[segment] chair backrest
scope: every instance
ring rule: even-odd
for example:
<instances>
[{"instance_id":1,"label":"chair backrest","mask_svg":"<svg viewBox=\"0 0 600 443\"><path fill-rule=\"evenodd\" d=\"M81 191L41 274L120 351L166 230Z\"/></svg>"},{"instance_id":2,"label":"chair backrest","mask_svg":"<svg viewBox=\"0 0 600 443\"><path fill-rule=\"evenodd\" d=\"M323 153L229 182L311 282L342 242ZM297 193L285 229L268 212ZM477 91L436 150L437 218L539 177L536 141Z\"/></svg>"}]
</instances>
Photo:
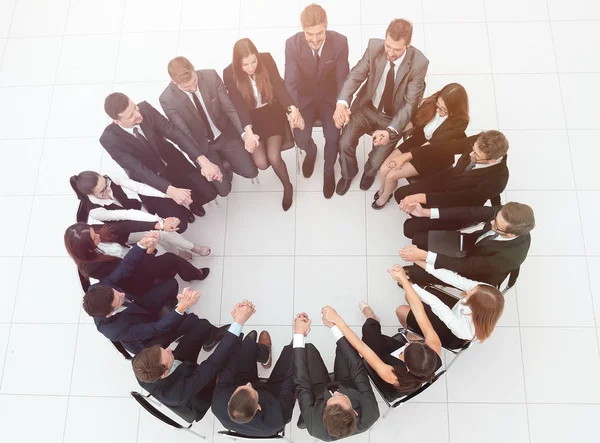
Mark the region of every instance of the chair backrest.
<instances>
[{"instance_id":1,"label":"chair backrest","mask_svg":"<svg viewBox=\"0 0 600 443\"><path fill-rule=\"evenodd\" d=\"M227 436L235 439L246 440L251 440L284 439L285 435L284 428L276 434L272 436L267 437L251 436L246 436L230 430L219 431L218 434Z\"/></svg>"},{"instance_id":2,"label":"chair backrest","mask_svg":"<svg viewBox=\"0 0 600 443\"><path fill-rule=\"evenodd\" d=\"M504 289L498 288L501 289L502 293L505 294L514 286L518 278L520 271L520 266L515 269L511 271L508 277L509 277L508 283Z\"/></svg>"},{"instance_id":3,"label":"chair backrest","mask_svg":"<svg viewBox=\"0 0 600 443\"><path fill-rule=\"evenodd\" d=\"M127 351L121 342L117 341L113 341L111 340L112 345L117 349L126 360L132 360L133 356Z\"/></svg>"},{"instance_id":4,"label":"chair backrest","mask_svg":"<svg viewBox=\"0 0 600 443\"><path fill-rule=\"evenodd\" d=\"M179 429L186 429L186 428L164 414L156 408L141 394L135 391L131 391L130 394L144 409L156 418L166 424L174 428Z\"/></svg>"}]
</instances>

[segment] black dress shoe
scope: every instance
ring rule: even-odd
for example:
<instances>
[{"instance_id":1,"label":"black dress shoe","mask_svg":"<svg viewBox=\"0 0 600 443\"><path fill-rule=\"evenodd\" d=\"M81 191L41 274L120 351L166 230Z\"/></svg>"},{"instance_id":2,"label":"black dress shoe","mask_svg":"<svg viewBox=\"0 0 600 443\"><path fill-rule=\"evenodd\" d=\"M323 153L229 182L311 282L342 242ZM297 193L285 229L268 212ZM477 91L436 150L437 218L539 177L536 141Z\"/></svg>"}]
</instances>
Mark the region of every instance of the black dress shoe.
<instances>
[{"instance_id":1,"label":"black dress shoe","mask_svg":"<svg viewBox=\"0 0 600 443\"><path fill-rule=\"evenodd\" d=\"M352 180L353 179L348 179L340 178L340 179L337 184L336 189L336 193L339 195L343 195L349 190Z\"/></svg>"},{"instance_id":2,"label":"black dress shoe","mask_svg":"<svg viewBox=\"0 0 600 443\"><path fill-rule=\"evenodd\" d=\"M245 336L244 340L250 340L256 342L258 335L257 331L256 330L252 330Z\"/></svg>"},{"instance_id":3,"label":"black dress shoe","mask_svg":"<svg viewBox=\"0 0 600 443\"><path fill-rule=\"evenodd\" d=\"M231 325L229 324L222 326L213 330L213 334L206 340L203 346L204 351L209 352L222 340L225 334Z\"/></svg>"},{"instance_id":4,"label":"black dress shoe","mask_svg":"<svg viewBox=\"0 0 600 443\"><path fill-rule=\"evenodd\" d=\"M297 427L300 429L307 429L307 426L301 413L300 415L297 423Z\"/></svg>"},{"instance_id":5,"label":"black dress shoe","mask_svg":"<svg viewBox=\"0 0 600 443\"><path fill-rule=\"evenodd\" d=\"M361 178L360 185L360 189L365 191L369 189L372 185L374 183L375 177L371 177L366 175L367 174L363 174Z\"/></svg>"},{"instance_id":6,"label":"black dress shoe","mask_svg":"<svg viewBox=\"0 0 600 443\"><path fill-rule=\"evenodd\" d=\"M325 176L324 175L323 192L324 197L328 199L331 198L335 190L335 176L336 175L333 174Z\"/></svg>"},{"instance_id":7,"label":"black dress shoe","mask_svg":"<svg viewBox=\"0 0 600 443\"><path fill-rule=\"evenodd\" d=\"M380 210L384 207L385 207L387 203L391 200L392 196L391 194L390 196L387 200L383 205L378 205L376 200L372 203L371 207L376 210Z\"/></svg>"},{"instance_id":8,"label":"black dress shoe","mask_svg":"<svg viewBox=\"0 0 600 443\"><path fill-rule=\"evenodd\" d=\"M293 199L293 187L291 183L288 183L290 184L284 186L284 193L282 201L282 207L284 211L288 211L292 205Z\"/></svg>"},{"instance_id":9,"label":"black dress shoe","mask_svg":"<svg viewBox=\"0 0 600 443\"><path fill-rule=\"evenodd\" d=\"M210 270L207 266L206 268L198 268L201 274L201 278L197 279L201 281L206 279L210 272Z\"/></svg>"},{"instance_id":10,"label":"black dress shoe","mask_svg":"<svg viewBox=\"0 0 600 443\"><path fill-rule=\"evenodd\" d=\"M303 175L306 179L312 176L314 169L316 159L316 155L312 156L307 155L304 160L302 165L302 169Z\"/></svg>"},{"instance_id":11,"label":"black dress shoe","mask_svg":"<svg viewBox=\"0 0 600 443\"><path fill-rule=\"evenodd\" d=\"M190 207L190 211L195 215L202 217L206 214L205 209L200 205L196 205L192 204Z\"/></svg>"},{"instance_id":12,"label":"black dress shoe","mask_svg":"<svg viewBox=\"0 0 600 443\"><path fill-rule=\"evenodd\" d=\"M193 223L195 220L195 216L193 212L189 211L188 210L188 214L187 219L188 223Z\"/></svg>"}]
</instances>

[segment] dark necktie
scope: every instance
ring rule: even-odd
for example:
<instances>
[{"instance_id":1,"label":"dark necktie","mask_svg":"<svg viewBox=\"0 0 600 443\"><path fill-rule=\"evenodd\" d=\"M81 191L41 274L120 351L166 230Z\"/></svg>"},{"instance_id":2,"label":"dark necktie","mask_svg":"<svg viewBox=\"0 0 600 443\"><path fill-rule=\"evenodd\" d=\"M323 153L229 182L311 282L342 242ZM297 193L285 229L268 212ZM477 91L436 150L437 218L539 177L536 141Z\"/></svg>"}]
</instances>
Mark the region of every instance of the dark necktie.
<instances>
[{"instance_id":1,"label":"dark necktie","mask_svg":"<svg viewBox=\"0 0 600 443\"><path fill-rule=\"evenodd\" d=\"M135 137L143 143L146 147L150 147L149 142L139 130L137 126L134 126L133 131Z\"/></svg>"},{"instance_id":2,"label":"dark necktie","mask_svg":"<svg viewBox=\"0 0 600 443\"><path fill-rule=\"evenodd\" d=\"M317 68L318 67L320 60L319 51L317 50L313 50L315 60L316 64Z\"/></svg>"},{"instance_id":3,"label":"dark necktie","mask_svg":"<svg viewBox=\"0 0 600 443\"><path fill-rule=\"evenodd\" d=\"M207 116L198 98L196 93L194 92L195 93L191 93L193 101L197 109L200 116L204 123L206 128L206 132L210 142L214 140L214 134L209 123Z\"/></svg>"},{"instance_id":4,"label":"dark necktie","mask_svg":"<svg viewBox=\"0 0 600 443\"><path fill-rule=\"evenodd\" d=\"M477 163L472 161L465 167L465 168L463 172L467 172L473 170Z\"/></svg>"},{"instance_id":5,"label":"dark necktie","mask_svg":"<svg viewBox=\"0 0 600 443\"><path fill-rule=\"evenodd\" d=\"M393 113L393 99L394 79L395 71L394 67L394 63L390 60L390 67L386 77L386 81L384 89L378 108L379 111L383 110L387 115L391 116Z\"/></svg>"}]
</instances>

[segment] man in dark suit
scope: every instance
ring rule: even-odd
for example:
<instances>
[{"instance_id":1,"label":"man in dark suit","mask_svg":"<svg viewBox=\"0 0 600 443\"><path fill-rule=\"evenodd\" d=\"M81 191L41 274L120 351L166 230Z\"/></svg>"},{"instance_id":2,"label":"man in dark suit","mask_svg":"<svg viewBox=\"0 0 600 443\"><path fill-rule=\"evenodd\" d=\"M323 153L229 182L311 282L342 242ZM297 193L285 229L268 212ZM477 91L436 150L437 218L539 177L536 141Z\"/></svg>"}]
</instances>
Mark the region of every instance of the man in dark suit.
<instances>
[{"instance_id":1,"label":"man in dark suit","mask_svg":"<svg viewBox=\"0 0 600 443\"><path fill-rule=\"evenodd\" d=\"M219 375L212 402L212 412L225 428L249 437L272 437L282 430L291 419L295 402L291 345L285 346L267 382L259 382L256 361L261 362L266 369L271 366L271 338L267 331L261 332L258 344L256 343L257 331L251 331L242 342L240 352L231 355L226 365Z\"/></svg>"},{"instance_id":2,"label":"man in dark suit","mask_svg":"<svg viewBox=\"0 0 600 443\"><path fill-rule=\"evenodd\" d=\"M135 354L144 348L156 344L167 346L173 341L202 324L210 329L212 336L211 341L213 346L220 332L205 319L200 319L194 314L186 314L187 310L197 303L199 292L187 288L177 296L178 286L176 279L167 279L157 284L140 297L122 292L119 288L120 282L129 277L146 252L146 248L156 246L158 232L151 232L128 252L126 256L108 276L89 288L83 299L83 308L93 319L99 332L112 341L119 341L129 351ZM168 309L167 313L161 317L161 311Z\"/></svg>"},{"instance_id":3,"label":"man in dark suit","mask_svg":"<svg viewBox=\"0 0 600 443\"><path fill-rule=\"evenodd\" d=\"M217 197L217 192L211 181L222 181L221 169L207 158L207 150L196 143L146 102L142 102L137 105L122 93L112 93L105 100L105 111L114 121L107 126L100 138L100 143L117 163L125 170L132 179L145 183L168 195L179 205L189 205L192 213L202 217L206 212L201 206ZM166 139L174 141L189 159L170 143ZM201 170L196 169L190 161L197 163ZM146 197L140 196L145 203Z\"/></svg>"},{"instance_id":4,"label":"man in dark suit","mask_svg":"<svg viewBox=\"0 0 600 443\"><path fill-rule=\"evenodd\" d=\"M349 74L341 90L334 115L336 126L340 129L347 123L340 140L340 161L342 177L336 186L336 191L340 196L347 192L353 178L358 172L356 148L361 136L368 134L373 135L373 145L361 179L360 188L366 190L370 188L381 165L391 152L419 104L425 91L425 78L429 61L418 49L410 46L413 28L411 23L402 19L396 19L391 22L387 29L385 39L371 39L362 58ZM350 109L349 105L354 94L365 81Z\"/></svg>"},{"instance_id":5,"label":"man in dark suit","mask_svg":"<svg viewBox=\"0 0 600 443\"><path fill-rule=\"evenodd\" d=\"M402 210L410 212L411 205L417 203L431 207L442 208L464 206L476 206L485 204L487 200L493 199L503 192L508 181L509 173L507 166L507 153L509 146L505 137L500 131L490 130L467 138L449 142L444 146L428 146L420 149L443 149L455 154L462 154L454 167L450 170L423 179L415 183L400 187L395 191L394 195ZM410 238L418 231L457 229L463 226L438 220L410 219L405 222L405 235ZM424 151L418 155L427 155Z\"/></svg>"},{"instance_id":6,"label":"man in dark suit","mask_svg":"<svg viewBox=\"0 0 600 443\"><path fill-rule=\"evenodd\" d=\"M232 313L234 321L228 328L214 353L204 362L197 364L198 356L205 342L210 339L210 330L205 323L199 329L191 331L182 338L174 351L155 345L140 352L132 362L134 372L140 385L154 397L163 404L184 417L189 418L189 422L201 420L210 407L217 375L223 367L230 355L239 351L241 341L239 337L244 324L256 311L251 303L245 301L236 305Z\"/></svg>"},{"instance_id":7,"label":"man in dark suit","mask_svg":"<svg viewBox=\"0 0 600 443\"><path fill-rule=\"evenodd\" d=\"M429 251L428 232L417 232L413 238L413 246L407 246L399 253L403 259L410 262L423 261L430 266L451 270L469 279L499 286L510 272L518 268L526 258L531 242L530 232L535 226L535 218L532 208L520 203L510 202L502 206L425 209L415 203L413 213L418 216L460 221L464 224L485 222L483 229L467 234L463 234L463 250L467 252L465 258L452 257ZM418 266L412 265L407 270L412 281L420 285L441 282Z\"/></svg>"},{"instance_id":8,"label":"man in dark suit","mask_svg":"<svg viewBox=\"0 0 600 443\"><path fill-rule=\"evenodd\" d=\"M293 349L294 365L294 378L301 414L298 424L299 428L306 428L310 435L323 441L333 441L367 431L379 418L379 408L360 356L343 335L337 326L325 322L332 332L337 342L334 366L334 382L331 381L327 369L319 352L314 345L305 342L305 338L310 330L310 321L306 314L299 314L295 320Z\"/></svg>"},{"instance_id":9,"label":"man in dark suit","mask_svg":"<svg viewBox=\"0 0 600 443\"><path fill-rule=\"evenodd\" d=\"M252 126L249 121L242 123L220 77L214 69L196 70L190 61L184 57L177 57L168 63L168 71L172 81L162 93L159 100L164 112L172 123L201 146L208 159L219 167L223 173L223 181L212 181L221 196L227 196L231 189L232 171L246 178L255 178L258 174L258 170L249 152L245 148L246 142L250 151L257 141L252 131ZM227 168L223 163L227 161Z\"/></svg>"},{"instance_id":10,"label":"man in dark suit","mask_svg":"<svg viewBox=\"0 0 600 443\"><path fill-rule=\"evenodd\" d=\"M334 31L327 30L327 16L325 11L320 5L312 4L304 9L301 15L302 31L286 40L285 84L294 102L298 105L305 124L304 129L294 129L294 137L299 148L303 149L307 154L302 167L304 177L311 177L318 149L312 138L312 132L314 121L320 118L325 138L324 161L324 177L323 192L326 198L330 198L335 190L334 165L337 157L340 133L333 120L337 97L349 72L348 55L348 43L346 37Z\"/></svg>"}]
</instances>

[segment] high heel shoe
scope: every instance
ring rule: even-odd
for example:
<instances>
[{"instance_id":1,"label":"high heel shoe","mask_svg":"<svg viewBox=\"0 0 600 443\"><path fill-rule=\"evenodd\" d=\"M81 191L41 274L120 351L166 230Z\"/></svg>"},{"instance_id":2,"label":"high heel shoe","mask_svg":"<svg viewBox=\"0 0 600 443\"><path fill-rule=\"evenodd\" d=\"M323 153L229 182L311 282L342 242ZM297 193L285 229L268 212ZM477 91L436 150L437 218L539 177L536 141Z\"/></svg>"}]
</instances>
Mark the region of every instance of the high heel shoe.
<instances>
[{"instance_id":1,"label":"high heel shoe","mask_svg":"<svg viewBox=\"0 0 600 443\"><path fill-rule=\"evenodd\" d=\"M390 201L393 196L393 194L392 194L383 205L378 205L376 200L372 203L371 207L376 210L380 210Z\"/></svg>"},{"instance_id":2,"label":"high heel shoe","mask_svg":"<svg viewBox=\"0 0 600 443\"><path fill-rule=\"evenodd\" d=\"M378 200L380 196L379 190L374 194L373 198L374 200Z\"/></svg>"},{"instance_id":3,"label":"high heel shoe","mask_svg":"<svg viewBox=\"0 0 600 443\"><path fill-rule=\"evenodd\" d=\"M282 207L284 211L288 211L292 205L293 199L293 187L291 183L288 183L290 184L284 186L284 193L282 201Z\"/></svg>"}]
</instances>

